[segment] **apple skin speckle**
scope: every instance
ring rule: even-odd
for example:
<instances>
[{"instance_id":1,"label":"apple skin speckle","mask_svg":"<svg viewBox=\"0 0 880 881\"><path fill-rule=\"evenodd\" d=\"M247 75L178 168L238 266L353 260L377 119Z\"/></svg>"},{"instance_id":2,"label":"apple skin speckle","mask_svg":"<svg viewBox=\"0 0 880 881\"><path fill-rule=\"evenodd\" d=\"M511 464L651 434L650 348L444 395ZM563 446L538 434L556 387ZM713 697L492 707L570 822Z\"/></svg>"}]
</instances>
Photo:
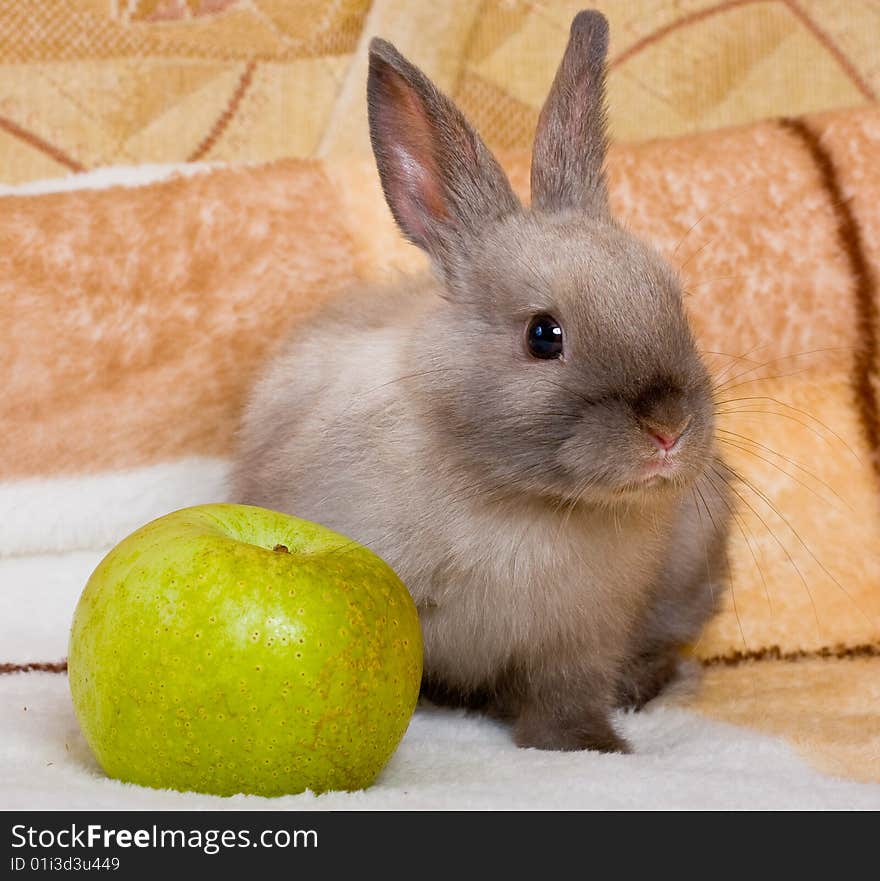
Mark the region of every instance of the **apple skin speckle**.
<instances>
[{"instance_id":1,"label":"apple skin speckle","mask_svg":"<svg viewBox=\"0 0 880 881\"><path fill-rule=\"evenodd\" d=\"M404 585L383 561L367 549L323 527L280 513L244 505L205 505L178 511L151 522L120 542L98 566L85 587L74 616L69 649L69 677L74 706L86 739L108 777L147 786L229 795L241 792L273 797L302 791L355 790L370 785L390 758L406 730L418 696L422 669L421 633L416 609Z\"/></svg>"}]
</instances>

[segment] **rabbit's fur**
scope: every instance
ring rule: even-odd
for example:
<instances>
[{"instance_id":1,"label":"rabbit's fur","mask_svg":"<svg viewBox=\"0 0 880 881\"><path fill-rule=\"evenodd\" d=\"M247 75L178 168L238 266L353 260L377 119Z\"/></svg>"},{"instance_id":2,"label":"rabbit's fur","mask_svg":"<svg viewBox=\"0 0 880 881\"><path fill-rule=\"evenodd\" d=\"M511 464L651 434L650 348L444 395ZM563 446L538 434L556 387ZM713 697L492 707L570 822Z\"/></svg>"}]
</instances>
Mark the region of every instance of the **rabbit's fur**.
<instances>
[{"instance_id":1,"label":"rabbit's fur","mask_svg":"<svg viewBox=\"0 0 880 881\"><path fill-rule=\"evenodd\" d=\"M597 11L576 16L568 47L539 122L533 157L531 209L523 209L494 158L454 105L386 41L372 41L368 90L372 142L387 201L404 234L431 255L436 275L341 301L299 328L256 385L240 430L234 475L234 499L316 520L369 546L392 565L409 588L420 611L425 647L424 693L436 700L480 707L511 719L518 744L553 749L626 750L608 719L613 706L642 706L674 674L678 649L695 638L714 609L724 570L729 507L722 480L709 477L715 457L712 387L686 322L677 275L654 251L621 228L609 215L603 166L605 151L603 88L608 23ZM527 350L526 329L534 315L551 315L565 334L562 358L537 359ZM680 440L665 457L651 435L681 432Z\"/></svg>"}]
</instances>

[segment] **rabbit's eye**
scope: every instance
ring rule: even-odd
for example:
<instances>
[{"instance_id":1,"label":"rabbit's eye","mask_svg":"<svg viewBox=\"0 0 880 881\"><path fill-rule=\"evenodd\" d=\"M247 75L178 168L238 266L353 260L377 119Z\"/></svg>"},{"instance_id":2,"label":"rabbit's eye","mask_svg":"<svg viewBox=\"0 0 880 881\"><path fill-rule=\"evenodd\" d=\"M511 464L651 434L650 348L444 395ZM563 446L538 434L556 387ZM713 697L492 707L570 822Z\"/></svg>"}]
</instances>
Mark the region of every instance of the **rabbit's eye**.
<instances>
[{"instance_id":1,"label":"rabbit's eye","mask_svg":"<svg viewBox=\"0 0 880 881\"><path fill-rule=\"evenodd\" d=\"M538 315L531 319L527 329L526 341L529 352L533 357L544 359L552 359L561 357L563 350L563 334L561 326L550 315Z\"/></svg>"}]
</instances>

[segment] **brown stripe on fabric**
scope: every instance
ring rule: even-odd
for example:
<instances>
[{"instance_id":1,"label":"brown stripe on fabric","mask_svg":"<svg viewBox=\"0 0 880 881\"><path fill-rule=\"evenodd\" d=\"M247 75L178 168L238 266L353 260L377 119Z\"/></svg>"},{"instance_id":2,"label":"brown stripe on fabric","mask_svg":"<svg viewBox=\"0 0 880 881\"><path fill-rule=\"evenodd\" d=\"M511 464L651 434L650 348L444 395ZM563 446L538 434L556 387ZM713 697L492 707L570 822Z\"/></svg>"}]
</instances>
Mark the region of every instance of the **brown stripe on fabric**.
<instances>
[{"instance_id":1,"label":"brown stripe on fabric","mask_svg":"<svg viewBox=\"0 0 880 881\"><path fill-rule=\"evenodd\" d=\"M207 135L197 146L187 159L188 162L195 162L201 160L211 149L216 143L236 113L244 96L250 86L257 65L255 61L250 61L246 67L228 104Z\"/></svg>"},{"instance_id":2,"label":"brown stripe on fabric","mask_svg":"<svg viewBox=\"0 0 880 881\"><path fill-rule=\"evenodd\" d=\"M737 8L758 3L770 3L774 0L724 0L715 5L686 14L649 33L624 50L609 62L609 69L613 69L662 39L672 32ZM872 101L877 97L870 85L846 55L835 43L794 0L778 0L812 35L832 57L863 96Z\"/></svg>"},{"instance_id":3,"label":"brown stripe on fabric","mask_svg":"<svg viewBox=\"0 0 880 881\"><path fill-rule=\"evenodd\" d=\"M56 662L34 662L21 664L5 663L0 663L0 675L4 674L34 672L64 673L67 671L67 660Z\"/></svg>"},{"instance_id":4,"label":"brown stripe on fabric","mask_svg":"<svg viewBox=\"0 0 880 881\"><path fill-rule=\"evenodd\" d=\"M864 436L871 454L872 464L876 477L880 482L880 404L875 383L879 349L877 336L878 312L875 296L877 282L865 255L865 248L859 223L851 208L850 201L843 193L833 159L821 142L820 136L801 119L786 118L778 121L781 127L799 140L810 156L828 196L835 218L838 238L852 273L855 300L857 344L855 348L852 383Z\"/></svg>"},{"instance_id":5,"label":"brown stripe on fabric","mask_svg":"<svg viewBox=\"0 0 880 881\"><path fill-rule=\"evenodd\" d=\"M87 171L86 167L59 148L45 140L35 133L21 126L7 117L0 116L0 128L34 148L70 170L77 173Z\"/></svg>"},{"instance_id":6,"label":"brown stripe on fabric","mask_svg":"<svg viewBox=\"0 0 880 881\"><path fill-rule=\"evenodd\" d=\"M701 665L706 667L719 666L735 666L745 662L756 661L793 661L823 659L852 659L870 657L880 657L880 644L871 643L852 646L841 645L810 650L783 651L777 644L760 649L747 651L738 651L704 658L700 660Z\"/></svg>"},{"instance_id":7,"label":"brown stripe on fabric","mask_svg":"<svg viewBox=\"0 0 880 881\"><path fill-rule=\"evenodd\" d=\"M864 96L869 100L876 100L877 96L858 70L846 55L797 3L792 0L783 0L784 4L834 58L843 71Z\"/></svg>"},{"instance_id":8,"label":"brown stripe on fabric","mask_svg":"<svg viewBox=\"0 0 880 881\"><path fill-rule=\"evenodd\" d=\"M852 646L839 645L822 647L814 650L804 650L784 651L777 645L754 650L733 652L700 659L700 664L705 667L724 666L736 666L745 662L760 661L790 661L825 659L851 659L869 657L880 657L880 644L871 643ZM20 664L0 663L0 674L35 672L67 673L67 660L57 662L32 662Z\"/></svg>"},{"instance_id":9,"label":"brown stripe on fabric","mask_svg":"<svg viewBox=\"0 0 880 881\"><path fill-rule=\"evenodd\" d=\"M736 8L747 5L772 2L772 0L726 0L714 6L698 10L680 17L660 27L638 40L609 61L609 70L623 63L649 46L661 40L670 33L703 20Z\"/></svg>"}]
</instances>

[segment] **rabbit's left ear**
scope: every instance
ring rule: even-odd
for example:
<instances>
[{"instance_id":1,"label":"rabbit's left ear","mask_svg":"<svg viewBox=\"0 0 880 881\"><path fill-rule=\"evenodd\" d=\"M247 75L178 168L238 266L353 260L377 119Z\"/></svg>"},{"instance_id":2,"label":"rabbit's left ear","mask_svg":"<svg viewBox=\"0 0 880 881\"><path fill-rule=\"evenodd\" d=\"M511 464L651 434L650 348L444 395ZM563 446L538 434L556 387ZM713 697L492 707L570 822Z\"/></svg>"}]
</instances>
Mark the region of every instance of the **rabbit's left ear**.
<instances>
[{"instance_id":1,"label":"rabbit's left ear","mask_svg":"<svg viewBox=\"0 0 880 881\"><path fill-rule=\"evenodd\" d=\"M608 212L607 192L603 168L606 154L605 63L608 45L608 22L598 11L582 11L573 20L568 45L547 99L540 114L533 151L531 173L532 207L547 211L578 209L596 215L604 215Z\"/></svg>"},{"instance_id":2,"label":"rabbit's left ear","mask_svg":"<svg viewBox=\"0 0 880 881\"><path fill-rule=\"evenodd\" d=\"M369 49L368 108L371 140L386 200L398 224L407 238L427 251L442 268L447 265L464 238L481 233L490 222L516 211L521 207L498 163L454 104L435 87L424 74L384 40L374 39Z\"/></svg>"}]
</instances>

